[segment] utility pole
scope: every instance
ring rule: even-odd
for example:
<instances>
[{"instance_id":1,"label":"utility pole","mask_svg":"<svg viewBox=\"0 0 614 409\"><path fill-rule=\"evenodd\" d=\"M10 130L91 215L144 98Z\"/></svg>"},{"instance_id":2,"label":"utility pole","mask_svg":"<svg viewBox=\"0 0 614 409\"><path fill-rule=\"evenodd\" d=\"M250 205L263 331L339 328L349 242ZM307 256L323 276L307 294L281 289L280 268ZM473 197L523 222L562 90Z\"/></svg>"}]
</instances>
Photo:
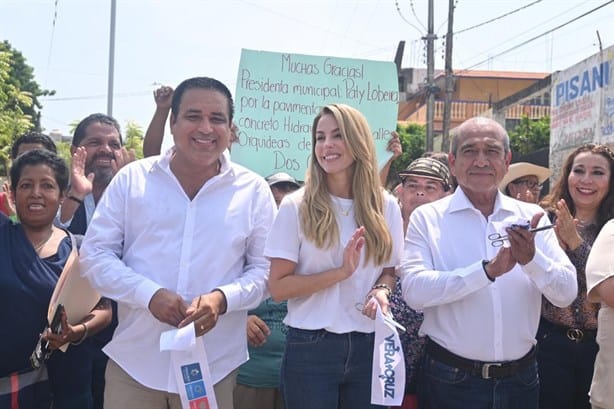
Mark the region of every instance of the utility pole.
<instances>
[{"instance_id":1,"label":"utility pole","mask_svg":"<svg viewBox=\"0 0 614 409\"><path fill-rule=\"evenodd\" d=\"M426 39L427 45L427 102L426 135L426 151L433 151L434 141L433 125L434 119L434 107L435 103L434 84L434 41L437 37L434 33L434 11L433 0L428 0L428 32L424 39Z\"/></svg>"},{"instance_id":2,"label":"utility pole","mask_svg":"<svg viewBox=\"0 0 614 409\"><path fill-rule=\"evenodd\" d=\"M454 85L453 80L454 82L452 66L453 42L453 26L454 4L455 0L449 0L448 23L446 38L445 63L445 83L444 106L443 114L442 145L441 150L444 152L448 152L450 148L449 132L450 128L451 110L451 102Z\"/></svg>"},{"instance_id":3,"label":"utility pole","mask_svg":"<svg viewBox=\"0 0 614 409\"><path fill-rule=\"evenodd\" d=\"M107 115L112 116L113 106L113 100L114 66L115 42L115 27L116 5L116 0L111 0L110 30L109 58L108 78L107 111Z\"/></svg>"}]
</instances>

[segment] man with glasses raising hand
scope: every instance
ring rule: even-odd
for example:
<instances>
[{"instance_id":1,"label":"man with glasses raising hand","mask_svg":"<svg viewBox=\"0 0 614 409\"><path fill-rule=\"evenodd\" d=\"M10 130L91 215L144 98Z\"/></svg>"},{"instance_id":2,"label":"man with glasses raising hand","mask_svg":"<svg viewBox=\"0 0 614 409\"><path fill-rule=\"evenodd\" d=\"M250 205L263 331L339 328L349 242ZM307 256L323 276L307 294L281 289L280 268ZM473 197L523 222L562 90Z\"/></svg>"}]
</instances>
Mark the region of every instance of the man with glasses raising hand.
<instances>
[{"instance_id":1,"label":"man with glasses raising hand","mask_svg":"<svg viewBox=\"0 0 614 409\"><path fill-rule=\"evenodd\" d=\"M530 203L538 203L543 184L551 175L550 169L529 163L525 162L519 162L510 165L507 173L499 185L499 190L509 196L522 201Z\"/></svg>"}]
</instances>

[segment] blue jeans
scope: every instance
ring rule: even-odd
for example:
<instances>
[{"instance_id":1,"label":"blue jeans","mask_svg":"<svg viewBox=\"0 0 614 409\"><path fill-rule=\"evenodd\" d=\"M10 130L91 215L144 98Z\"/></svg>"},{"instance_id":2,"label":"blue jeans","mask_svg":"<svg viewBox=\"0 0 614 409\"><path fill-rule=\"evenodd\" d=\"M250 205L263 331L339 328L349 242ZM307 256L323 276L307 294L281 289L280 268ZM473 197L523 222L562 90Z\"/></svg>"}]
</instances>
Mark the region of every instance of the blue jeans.
<instances>
[{"instance_id":1,"label":"blue jeans","mask_svg":"<svg viewBox=\"0 0 614 409\"><path fill-rule=\"evenodd\" d=\"M418 382L418 408L424 409L538 409L539 382L536 362L531 363L514 375L498 379L484 379L474 376L470 372L450 366L436 360L426 352Z\"/></svg>"},{"instance_id":2,"label":"blue jeans","mask_svg":"<svg viewBox=\"0 0 614 409\"><path fill-rule=\"evenodd\" d=\"M354 332L342 334L336 334L323 330L306 330L289 328L281 370L281 389L286 409L375 409L384 407L370 404L371 396L371 380L374 334L369 334Z\"/></svg>"}]
</instances>

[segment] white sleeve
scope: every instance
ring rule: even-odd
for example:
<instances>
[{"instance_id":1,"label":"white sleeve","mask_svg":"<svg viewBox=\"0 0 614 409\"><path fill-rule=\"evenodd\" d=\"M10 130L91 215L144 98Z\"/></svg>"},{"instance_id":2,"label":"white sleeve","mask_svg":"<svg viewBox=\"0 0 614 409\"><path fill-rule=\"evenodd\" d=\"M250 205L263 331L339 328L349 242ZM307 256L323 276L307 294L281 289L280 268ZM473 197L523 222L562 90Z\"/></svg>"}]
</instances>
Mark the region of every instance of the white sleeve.
<instances>
[{"instance_id":1,"label":"white sleeve","mask_svg":"<svg viewBox=\"0 0 614 409\"><path fill-rule=\"evenodd\" d=\"M279 258L289 260L293 262L298 263L300 245L300 224L298 212L298 203L290 197L285 197L282 202L270 232L267 238L265 248L265 255L269 258Z\"/></svg>"},{"instance_id":2,"label":"white sleeve","mask_svg":"<svg viewBox=\"0 0 614 409\"><path fill-rule=\"evenodd\" d=\"M93 286L104 296L120 302L147 309L153 295L161 286L125 265L122 259L125 233L128 221L125 217L128 204L129 183L125 173L120 171L110 182L97 206L91 222L88 227L80 252L80 262L81 274L90 280Z\"/></svg>"},{"instance_id":3,"label":"white sleeve","mask_svg":"<svg viewBox=\"0 0 614 409\"><path fill-rule=\"evenodd\" d=\"M402 292L404 301L413 309L420 310L426 307L441 305L457 301L478 290L491 284L483 269L482 260L478 260L470 265L449 271L438 271L434 269L431 248L428 239L429 235L424 213L418 208L411 215L406 237L404 251L400 268L400 275L402 279Z\"/></svg>"},{"instance_id":4,"label":"white sleeve","mask_svg":"<svg viewBox=\"0 0 614 409\"><path fill-rule=\"evenodd\" d=\"M614 274L614 220L609 221L611 222L606 223L598 235L593 245L586 264L586 274L588 298L591 302L601 302L601 299L597 291L595 291L596 287L604 281L611 278Z\"/></svg>"},{"instance_id":5,"label":"white sleeve","mask_svg":"<svg viewBox=\"0 0 614 409\"><path fill-rule=\"evenodd\" d=\"M264 244L275 216L275 202L269 187L264 181L255 190L253 204L251 211L252 225L251 233L248 237L245 252L245 266L242 275L228 284L216 287L224 293L227 303L227 311L231 311L256 308L264 299L269 297L266 283L268 279L270 264L269 260L264 256Z\"/></svg>"}]
</instances>

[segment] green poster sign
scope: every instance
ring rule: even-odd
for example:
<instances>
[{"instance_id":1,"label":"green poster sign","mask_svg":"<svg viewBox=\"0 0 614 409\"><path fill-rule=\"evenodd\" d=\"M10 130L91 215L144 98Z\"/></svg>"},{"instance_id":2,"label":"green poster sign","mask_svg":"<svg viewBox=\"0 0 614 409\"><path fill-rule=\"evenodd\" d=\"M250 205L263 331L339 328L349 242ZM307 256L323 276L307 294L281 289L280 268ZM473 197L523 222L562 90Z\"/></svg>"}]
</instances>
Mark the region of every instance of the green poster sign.
<instances>
[{"instance_id":1,"label":"green poster sign","mask_svg":"<svg viewBox=\"0 0 614 409\"><path fill-rule=\"evenodd\" d=\"M235 122L239 128L239 141L232 146L232 159L264 176L279 172L285 172L303 181L311 155L311 130L314 118L322 106L332 103L342 103L353 106L362 112L368 120L375 141L380 168L392 155L386 151L386 145L396 127L399 93L396 67L393 62L386 62L330 57L268 52L242 49L235 95Z\"/></svg>"}]
</instances>

